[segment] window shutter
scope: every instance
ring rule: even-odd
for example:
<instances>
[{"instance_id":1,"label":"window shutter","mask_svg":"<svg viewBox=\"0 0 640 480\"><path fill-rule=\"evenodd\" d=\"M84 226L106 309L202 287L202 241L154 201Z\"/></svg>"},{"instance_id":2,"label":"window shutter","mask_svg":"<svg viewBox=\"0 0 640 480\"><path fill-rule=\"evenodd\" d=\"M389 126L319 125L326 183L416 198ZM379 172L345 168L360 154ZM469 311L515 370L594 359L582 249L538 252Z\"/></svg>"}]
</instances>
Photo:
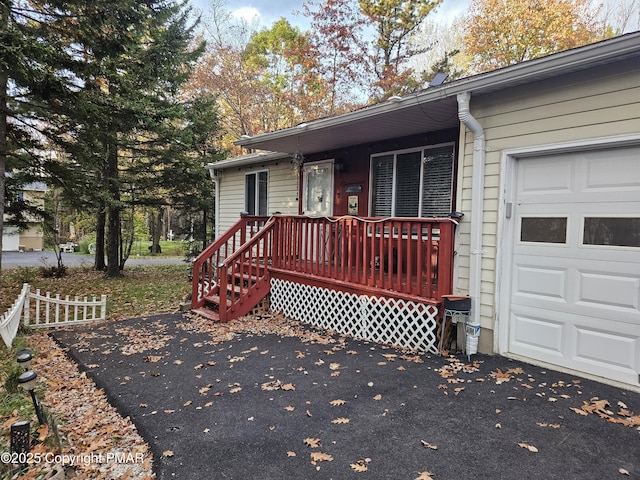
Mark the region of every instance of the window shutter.
<instances>
[{"instance_id":1,"label":"window shutter","mask_svg":"<svg viewBox=\"0 0 640 480\"><path fill-rule=\"evenodd\" d=\"M447 146L424 150L423 191L421 217L438 217L447 216L452 210L453 154L453 146Z\"/></svg>"},{"instance_id":2,"label":"window shutter","mask_svg":"<svg viewBox=\"0 0 640 480\"><path fill-rule=\"evenodd\" d=\"M393 155L386 155L372 158L372 169L373 173L372 186L372 210L371 215L375 217L390 217L392 213L393 172Z\"/></svg>"},{"instance_id":3,"label":"window shutter","mask_svg":"<svg viewBox=\"0 0 640 480\"><path fill-rule=\"evenodd\" d=\"M397 155L396 176L396 183L395 196L396 196L394 216L401 217L417 217L420 194L420 179L421 157L422 151Z\"/></svg>"}]
</instances>

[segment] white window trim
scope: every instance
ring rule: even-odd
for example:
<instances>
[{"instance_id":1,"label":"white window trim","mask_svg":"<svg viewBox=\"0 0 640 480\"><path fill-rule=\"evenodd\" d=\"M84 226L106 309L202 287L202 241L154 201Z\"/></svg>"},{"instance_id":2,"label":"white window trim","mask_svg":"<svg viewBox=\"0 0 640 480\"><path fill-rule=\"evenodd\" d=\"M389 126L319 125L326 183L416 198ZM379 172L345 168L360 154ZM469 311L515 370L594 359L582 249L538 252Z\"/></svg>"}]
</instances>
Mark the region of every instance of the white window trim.
<instances>
[{"instance_id":1,"label":"white window trim","mask_svg":"<svg viewBox=\"0 0 640 480\"><path fill-rule=\"evenodd\" d=\"M373 163L376 158L393 155L393 171L391 207L391 218L395 217L396 207L396 191L397 161L399 155L418 152L422 152L422 156L420 166L420 183L418 205L418 217L422 219L422 211L424 188L423 189L424 170L425 166L424 161L424 152L430 150L450 146L452 146L452 152L455 158L455 142L445 142L441 143L412 148L377 153L370 156L369 173L369 184L368 215L373 216L373 187ZM451 194L451 199L453 199L454 182L452 177ZM456 160L452 157L452 163Z\"/></svg>"},{"instance_id":2,"label":"white window trim","mask_svg":"<svg viewBox=\"0 0 640 480\"><path fill-rule=\"evenodd\" d=\"M247 195L247 177L250 175L255 175L256 182L255 186L256 190L254 208L257 213L255 214L259 216L259 203L260 195L258 177L260 173L266 172L267 176L266 206L267 212L268 214L269 206L269 191L268 187L269 183L269 169L259 169L261 170L256 170L245 173L244 189L244 206L246 210L248 200Z\"/></svg>"},{"instance_id":3,"label":"white window trim","mask_svg":"<svg viewBox=\"0 0 640 480\"><path fill-rule=\"evenodd\" d=\"M334 207L335 185L335 159L326 159L324 160L304 163L302 167L302 193L300 196L300 207L305 215L304 208L306 200L306 190L308 187L308 181L307 176L310 168L325 165L329 165L331 170L330 201L330 211L329 216L333 216Z\"/></svg>"}]
</instances>

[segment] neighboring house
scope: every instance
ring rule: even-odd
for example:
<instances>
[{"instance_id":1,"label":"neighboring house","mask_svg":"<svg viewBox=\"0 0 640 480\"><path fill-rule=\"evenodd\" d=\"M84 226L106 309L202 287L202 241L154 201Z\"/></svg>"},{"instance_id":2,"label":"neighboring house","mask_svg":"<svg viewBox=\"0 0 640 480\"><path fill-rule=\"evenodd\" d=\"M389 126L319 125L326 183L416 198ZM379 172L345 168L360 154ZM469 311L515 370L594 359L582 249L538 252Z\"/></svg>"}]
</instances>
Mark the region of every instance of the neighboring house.
<instances>
[{"instance_id":1,"label":"neighboring house","mask_svg":"<svg viewBox=\"0 0 640 480\"><path fill-rule=\"evenodd\" d=\"M217 182L218 231L225 232L196 262L192 307L203 314L221 303L228 306L209 316L225 321L246 311L270 291L272 308L318 325L370 339L434 351L444 294L471 296L470 324L481 325L479 351L497 353L636 386L640 384L640 33L634 33L434 87L353 112L239 140L237 145L267 151L208 165ZM266 279L251 291L255 277ZM242 210L262 217L239 217Z\"/></svg>"},{"instance_id":2,"label":"neighboring house","mask_svg":"<svg viewBox=\"0 0 640 480\"><path fill-rule=\"evenodd\" d=\"M41 219L29 218L28 227L21 231L14 227L4 224L3 233L3 251L42 251L44 247L44 238ZM44 207L44 198L45 194L48 190L47 186L41 182L33 182L28 184L24 185L20 193L20 199L35 206Z\"/></svg>"}]
</instances>

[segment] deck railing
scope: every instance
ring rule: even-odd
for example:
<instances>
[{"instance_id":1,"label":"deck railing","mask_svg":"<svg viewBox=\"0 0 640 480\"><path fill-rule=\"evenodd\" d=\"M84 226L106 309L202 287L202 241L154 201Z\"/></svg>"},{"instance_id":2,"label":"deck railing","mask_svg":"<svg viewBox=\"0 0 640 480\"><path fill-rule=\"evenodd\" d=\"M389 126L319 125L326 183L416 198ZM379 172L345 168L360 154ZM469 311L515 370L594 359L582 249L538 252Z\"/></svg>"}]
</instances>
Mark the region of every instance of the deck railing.
<instances>
[{"instance_id":1,"label":"deck railing","mask_svg":"<svg viewBox=\"0 0 640 480\"><path fill-rule=\"evenodd\" d=\"M396 292L405 295L440 301L442 295L451 293L453 248L455 221L447 218L428 219L414 218L380 218L283 216L278 218L279 232L274 244L273 269L327 278L337 283Z\"/></svg>"},{"instance_id":2,"label":"deck railing","mask_svg":"<svg viewBox=\"0 0 640 480\"><path fill-rule=\"evenodd\" d=\"M227 232L201 253L194 263L192 293L192 309L200 308L208 300L220 303L218 313L221 321L231 320L249 310L269 289L268 282L270 276L291 277L296 281L311 284L322 282L345 290L375 294L386 291L407 299L440 302L443 295L451 293L453 248L455 221L448 219L395 218L319 217L275 215L269 219L265 217L243 217Z\"/></svg>"}]
</instances>

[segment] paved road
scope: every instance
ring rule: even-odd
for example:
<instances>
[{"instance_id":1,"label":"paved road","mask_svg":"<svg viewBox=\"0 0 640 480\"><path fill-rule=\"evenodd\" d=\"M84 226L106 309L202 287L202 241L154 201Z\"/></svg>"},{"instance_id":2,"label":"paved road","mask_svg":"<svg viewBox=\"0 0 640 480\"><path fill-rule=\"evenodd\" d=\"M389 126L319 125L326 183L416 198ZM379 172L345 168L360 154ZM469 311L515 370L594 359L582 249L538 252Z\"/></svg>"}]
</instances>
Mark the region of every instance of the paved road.
<instances>
[{"instance_id":1,"label":"paved road","mask_svg":"<svg viewBox=\"0 0 640 480\"><path fill-rule=\"evenodd\" d=\"M58 263L53 251L43 251L41 252L2 252L2 269L7 269L23 267L31 267L54 266ZM131 257L126 261L126 266L160 264L179 264L184 263L184 259L177 257L159 257L155 258L147 257ZM62 253L63 264L68 267L87 266L92 266L94 263L94 256L75 253Z\"/></svg>"}]
</instances>

